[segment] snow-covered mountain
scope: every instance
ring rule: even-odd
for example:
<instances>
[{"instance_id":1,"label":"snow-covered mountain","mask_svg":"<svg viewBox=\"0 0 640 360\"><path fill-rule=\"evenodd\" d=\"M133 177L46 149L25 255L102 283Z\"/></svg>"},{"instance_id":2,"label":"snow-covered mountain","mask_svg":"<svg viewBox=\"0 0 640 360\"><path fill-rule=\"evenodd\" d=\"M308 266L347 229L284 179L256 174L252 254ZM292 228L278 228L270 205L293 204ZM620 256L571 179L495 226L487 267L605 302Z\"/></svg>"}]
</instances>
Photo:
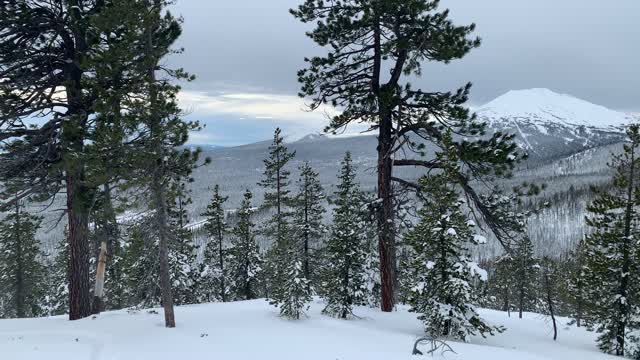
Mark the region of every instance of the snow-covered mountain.
<instances>
[{"instance_id":1,"label":"snow-covered mountain","mask_svg":"<svg viewBox=\"0 0 640 360\"><path fill-rule=\"evenodd\" d=\"M517 135L519 145L533 156L544 158L569 155L588 148L619 142L623 136L623 127L634 120L631 115L611 110L605 107L588 102L569 95L556 93L548 89L538 89L512 90L475 110L480 120L486 121L492 130L513 133Z\"/></svg>"}]
</instances>

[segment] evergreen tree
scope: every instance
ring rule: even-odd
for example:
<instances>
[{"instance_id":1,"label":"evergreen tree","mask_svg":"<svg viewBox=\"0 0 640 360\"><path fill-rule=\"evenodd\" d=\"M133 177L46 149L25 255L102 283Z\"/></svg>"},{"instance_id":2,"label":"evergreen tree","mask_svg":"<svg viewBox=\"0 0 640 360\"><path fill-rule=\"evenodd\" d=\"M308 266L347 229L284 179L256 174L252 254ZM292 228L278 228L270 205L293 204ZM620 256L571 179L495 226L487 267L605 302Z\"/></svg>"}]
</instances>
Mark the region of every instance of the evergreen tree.
<instances>
[{"instance_id":1,"label":"evergreen tree","mask_svg":"<svg viewBox=\"0 0 640 360\"><path fill-rule=\"evenodd\" d=\"M290 183L289 177L291 172L286 169L287 163L295 157L295 152L289 152L284 143L280 128L275 129L273 141L269 148L269 157L264 160L265 169L263 179L257 184L265 189L264 201L263 207L274 210L275 214L268 222L263 232L267 236L273 240L273 247L276 248L281 245L287 247L289 232L289 218L291 215L289 208L292 204L292 199L290 191L288 187Z\"/></svg>"},{"instance_id":2,"label":"evergreen tree","mask_svg":"<svg viewBox=\"0 0 640 360\"><path fill-rule=\"evenodd\" d=\"M489 279L489 291L495 299L494 304L494 308L499 309L510 314L513 309L514 293L516 288L515 283L516 280L514 276L514 259L512 255L507 252L495 260L495 268L492 275Z\"/></svg>"},{"instance_id":3,"label":"evergreen tree","mask_svg":"<svg viewBox=\"0 0 640 360\"><path fill-rule=\"evenodd\" d=\"M318 248L319 242L326 232L326 228L322 221L325 210L323 203L325 196L323 192L323 188L318 178L318 173L312 169L309 163L305 162L300 168L300 177L298 181L299 191L295 199L293 227L295 232L295 239L300 239L303 267L304 278L310 280L316 277L313 251Z\"/></svg>"},{"instance_id":4,"label":"evergreen tree","mask_svg":"<svg viewBox=\"0 0 640 360\"><path fill-rule=\"evenodd\" d=\"M333 222L329 239L325 249L326 265L322 272L321 281L322 290L321 294L326 304L323 313L345 319L353 315L353 306L363 302L367 289L365 275L366 258L365 217L363 213L364 197L356 180L356 171L352 163L351 154L347 152L342 162L339 177L340 182L334 195Z\"/></svg>"},{"instance_id":5,"label":"evergreen tree","mask_svg":"<svg viewBox=\"0 0 640 360\"><path fill-rule=\"evenodd\" d=\"M188 267L190 272L191 260L184 258L172 257L170 253L172 245L180 247L187 244L179 230L180 217L172 219L169 212L177 210L168 208L178 201L177 211L180 212L179 195L182 181L189 180L192 171L199 157L200 151L193 152L182 146L187 142L190 132L201 129L198 123L184 120L176 99L180 88L170 80L193 80L192 76L180 69L164 71L170 78L158 78L156 73L165 57L177 52L171 49L181 32L180 20L166 12L167 2L162 0L144 0L139 3L145 9L137 27L142 37L137 45L142 61L137 62L135 71L144 75L135 92L145 101L137 101L130 105L127 119L131 121L130 125L137 130L129 152L135 173L131 174L128 183L130 187L140 190L138 201L148 207L154 224L150 229L158 240L158 255L161 295L166 327L175 327L175 318L173 309L174 297L172 286L172 277L181 273L186 276ZM186 290L182 288L179 301L188 301L184 295ZM177 254L188 254L187 249Z\"/></svg>"},{"instance_id":6,"label":"evergreen tree","mask_svg":"<svg viewBox=\"0 0 640 360\"><path fill-rule=\"evenodd\" d=\"M403 158L403 153L428 155L424 143L414 139L420 139L442 149L442 136L448 129L458 134L456 148L460 162L469 164L473 172L457 174L456 181L468 196L489 227L505 245L510 238L508 224L501 223L474 186L486 182L474 180L486 177L507 175L518 161L513 136L496 132L485 137L486 124L477 121L464 106L470 92L470 83L454 92L429 92L414 88L407 80L422 75L422 62L434 61L445 63L461 58L481 43L479 39L469 37L476 27L472 24L467 26L456 26L449 18L448 10L438 11L439 0L374 1L350 0L339 1L321 0L305 0L292 14L302 22L316 25L307 35L321 47L327 50L327 54L306 59L308 67L297 72L301 88L300 96L311 96L311 110L327 104L340 108L340 114L334 116L327 130L336 132L352 123L367 122L377 134L378 173L377 194L377 215L381 288L381 307L383 311L392 311L394 304L395 240L396 236L394 198L398 192L393 184L410 189L419 189L419 185L393 175L393 168L399 166L421 166L427 171L440 168L439 162L434 159Z\"/></svg>"},{"instance_id":7,"label":"evergreen tree","mask_svg":"<svg viewBox=\"0 0 640 360\"><path fill-rule=\"evenodd\" d=\"M198 303L199 298L198 294L201 280L201 276L200 265L197 260L197 251L193 241L193 235L191 231L188 227L189 222L186 208L192 201L185 183L179 179L170 186L170 201L167 205L167 212L169 220L168 226L170 235L168 247L169 255L169 263L171 283L173 287L175 301L177 305Z\"/></svg>"},{"instance_id":8,"label":"evergreen tree","mask_svg":"<svg viewBox=\"0 0 640 360\"><path fill-rule=\"evenodd\" d=\"M229 264L230 274L235 280L231 285L232 289L233 299L242 300L248 300L257 298L258 294L262 269L262 258L257 244L255 238L255 225L252 220L252 216L254 211L251 205L252 193L248 190L245 191L243 201L237 213L237 221L232 231L231 248L229 249L230 257Z\"/></svg>"},{"instance_id":9,"label":"evergreen tree","mask_svg":"<svg viewBox=\"0 0 640 360\"><path fill-rule=\"evenodd\" d=\"M129 224L126 229L127 241L123 258L123 280L126 285L128 296L128 306L139 307L151 307L160 305L160 287L158 274L159 270L158 268L159 264L157 254L157 239L149 235L149 228L155 225L149 216L142 216Z\"/></svg>"},{"instance_id":10,"label":"evergreen tree","mask_svg":"<svg viewBox=\"0 0 640 360\"><path fill-rule=\"evenodd\" d=\"M45 272L42 263L42 255L39 249L39 243L35 237L36 232L40 225L41 219L28 213L21 202L15 202L14 211L6 215L0 223L0 284L4 297L2 307L0 307L0 317L10 318L15 317L20 318L41 316L44 312L42 301L46 292L45 285Z\"/></svg>"},{"instance_id":11,"label":"evergreen tree","mask_svg":"<svg viewBox=\"0 0 640 360\"><path fill-rule=\"evenodd\" d=\"M419 213L419 222L407 235L405 240L412 250L412 255L407 265L410 290L408 302L411 307L410 311L418 313L418 318L425 323L427 333L434 337L452 337L464 340L470 335L479 334L483 336L487 333L491 334L502 329L491 325L481 318L475 307L479 299L472 283L477 279L486 282L487 272L471 259L472 254L469 246L479 245L483 239L475 234L476 226L463 212L466 204L459 196L452 184L458 171L455 155L448 147L445 151L437 156L445 166L442 174L424 177L420 180L421 188L420 197L423 203Z\"/></svg>"},{"instance_id":12,"label":"evergreen tree","mask_svg":"<svg viewBox=\"0 0 640 360\"><path fill-rule=\"evenodd\" d=\"M126 247L124 248L123 243L118 236L113 243L109 252L108 250L108 264L106 271L104 302L105 309L110 310L115 310L122 309L128 306L128 302L130 294L127 285L127 274L124 273Z\"/></svg>"},{"instance_id":13,"label":"evergreen tree","mask_svg":"<svg viewBox=\"0 0 640 360\"><path fill-rule=\"evenodd\" d=\"M584 269L589 301L589 316L593 318L596 330L599 334L598 345L603 351L621 356L630 355L632 332L639 328L640 282L640 259L636 240L639 230L638 223L640 219L638 211L640 203L640 184L638 180L638 157L637 152L640 145L640 127L634 124L627 130L628 140L624 145L622 154L613 156L610 166L615 172L612 185L605 191L596 190L597 197L587 208L590 214L587 219L587 223L592 230L585 242L586 259Z\"/></svg>"},{"instance_id":14,"label":"evergreen tree","mask_svg":"<svg viewBox=\"0 0 640 360\"><path fill-rule=\"evenodd\" d=\"M372 307L380 308L380 300L381 282L379 270L380 262L376 238L375 215L370 212L365 213L365 241L364 245L365 257L365 263L364 267L365 275L365 284L366 290L364 303ZM369 199L364 201L369 204L373 201Z\"/></svg>"},{"instance_id":15,"label":"evergreen tree","mask_svg":"<svg viewBox=\"0 0 640 360\"><path fill-rule=\"evenodd\" d=\"M286 267L284 282L282 286L278 288L279 293L275 294L271 304L275 305L280 308L280 314L285 317L298 320L304 313L312 299L312 288L309 280L304 276L303 263L301 260L297 260L292 255L291 265Z\"/></svg>"},{"instance_id":16,"label":"evergreen tree","mask_svg":"<svg viewBox=\"0 0 640 360\"><path fill-rule=\"evenodd\" d=\"M523 311L531 311L535 309L537 294L537 289L532 284L537 284L537 274L539 266L534 256L533 244L528 236L524 236L515 247L513 257L513 266L511 274L514 280L515 292L519 314L519 318L522 318Z\"/></svg>"},{"instance_id":17,"label":"evergreen tree","mask_svg":"<svg viewBox=\"0 0 640 360\"><path fill-rule=\"evenodd\" d=\"M263 235L272 241L267 257L267 270L269 280L268 289L273 294L281 293L278 288L284 286L287 274L287 267L293 265L289 256L294 245L290 224L291 213L290 208L294 203L289 188L290 182L289 178L290 172L286 167L289 161L294 158L296 152L289 152L284 143L280 128L275 129L273 141L269 148L269 156L264 161L265 168L263 178L258 184L265 189L263 207L276 213L266 222L262 230Z\"/></svg>"},{"instance_id":18,"label":"evergreen tree","mask_svg":"<svg viewBox=\"0 0 640 360\"><path fill-rule=\"evenodd\" d=\"M47 256L46 268L49 274L46 278L47 289L47 293L44 299L47 315L59 315L66 314L69 309L69 281L68 268L69 250L68 243L65 236L58 243L56 247L56 254Z\"/></svg>"},{"instance_id":19,"label":"evergreen tree","mask_svg":"<svg viewBox=\"0 0 640 360\"><path fill-rule=\"evenodd\" d=\"M230 285L231 281L228 268L229 255L224 243L225 237L229 232L228 226L225 217L224 204L229 198L220 195L219 185L215 184L214 193L210 203L207 208L206 212L202 214L206 219L205 227L208 237L208 241L205 248L204 257L204 281L203 285L207 290L207 301L219 300L225 302L229 300Z\"/></svg>"},{"instance_id":20,"label":"evergreen tree","mask_svg":"<svg viewBox=\"0 0 640 360\"><path fill-rule=\"evenodd\" d=\"M553 339L556 340L558 335L556 318L559 290L559 270L557 265L557 261L548 257L543 257L540 262L539 281L541 292L541 298L539 308L540 312L550 317L552 322L554 333ZM530 286L534 286L532 283Z\"/></svg>"},{"instance_id":21,"label":"evergreen tree","mask_svg":"<svg viewBox=\"0 0 640 360\"><path fill-rule=\"evenodd\" d=\"M575 319L575 323L579 328L583 325L588 325L591 323L588 318L589 310L587 310L589 296L588 296L586 262L588 254L586 253L586 249L584 239L581 239L578 244L576 249L570 254L570 258L573 259L571 267L569 271L568 288L567 286L569 300L572 305L571 316Z\"/></svg>"},{"instance_id":22,"label":"evergreen tree","mask_svg":"<svg viewBox=\"0 0 640 360\"><path fill-rule=\"evenodd\" d=\"M162 304L162 288L159 270L159 249L160 239L155 216L145 213L128 226L128 242L122 265L125 280L129 285L127 292L132 297L131 305L138 307L156 306ZM186 214L179 210L177 193L171 192L172 199L167 205L168 221L167 225L168 245L167 253L169 274L172 287L173 298L176 304L191 304L199 302L198 289L200 282L200 273L195 248L192 241L192 234L185 226L187 220L181 218ZM180 187L173 187L174 191L179 191Z\"/></svg>"}]
</instances>

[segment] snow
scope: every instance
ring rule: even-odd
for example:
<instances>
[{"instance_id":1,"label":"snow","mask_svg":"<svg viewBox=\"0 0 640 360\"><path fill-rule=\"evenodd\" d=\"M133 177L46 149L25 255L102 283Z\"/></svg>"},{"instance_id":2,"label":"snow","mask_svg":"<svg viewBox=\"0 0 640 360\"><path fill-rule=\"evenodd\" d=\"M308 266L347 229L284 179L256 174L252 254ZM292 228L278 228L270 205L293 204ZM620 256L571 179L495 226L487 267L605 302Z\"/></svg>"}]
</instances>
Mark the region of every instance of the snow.
<instances>
[{"instance_id":1,"label":"snow","mask_svg":"<svg viewBox=\"0 0 640 360\"><path fill-rule=\"evenodd\" d=\"M524 118L532 120L539 124L558 123L565 125L584 126L598 128L605 128L618 127L629 124L632 120L632 115L614 111L602 106L593 104L566 94L559 94L545 88L536 88L523 90L512 90L481 107L476 111L479 117L485 118L491 121L503 121L507 119L513 119ZM540 132L546 132L546 128ZM540 130L542 126L537 126Z\"/></svg>"},{"instance_id":2,"label":"snow","mask_svg":"<svg viewBox=\"0 0 640 360\"><path fill-rule=\"evenodd\" d=\"M348 360L353 359L362 360L426 359L430 356L411 356L414 340L422 334L422 324L404 306L394 313L383 313L376 309L356 308L354 312L359 318L351 320L340 320L321 315L322 303L315 298L306 318L296 321L279 318L277 310L263 300L184 306L176 308L177 329L164 329L162 312L158 309L151 313L145 310L129 313L125 310L104 313L96 317L70 322L63 317L11 320L0 320L0 344L2 359L23 360L47 359L52 360L118 360L233 359L270 360L297 359L320 360L333 359ZM499 311L481 310L481 315L492 323L506 326L506 332L486 339L473 337L469 343L449 342L455 353L438 354L432 358L447 359L500 360L515 359L523 360L558 359L602 360L615 358L599 353L595 345L595 335L580 328L561 325L557 342L553 342L551 324L541 315L525 313L523 320ZM559 318L559 324L567 324L567 319Z\"/></svg>"},{"instance_id":3,"label":"snow","mask_svg":"<svg viewBox=\"0 0 640 360\"><path fill-rule=\"evenodd\" d=\"M487 242L487 240L485 236L478 234L474 234L473 237L475 242L477 242L479 244L486 244Z\"/></svg>"}]
</instances>

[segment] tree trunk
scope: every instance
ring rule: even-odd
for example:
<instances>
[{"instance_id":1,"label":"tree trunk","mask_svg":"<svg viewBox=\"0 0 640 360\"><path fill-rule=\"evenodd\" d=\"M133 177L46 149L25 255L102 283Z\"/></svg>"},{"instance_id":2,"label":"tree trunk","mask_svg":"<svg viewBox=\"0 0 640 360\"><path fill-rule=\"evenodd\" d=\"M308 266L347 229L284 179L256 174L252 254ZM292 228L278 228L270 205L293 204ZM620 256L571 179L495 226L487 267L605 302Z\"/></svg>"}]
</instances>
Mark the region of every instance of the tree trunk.
<instances>
[{"instance_id":1,"label":"tree trunk","mask_svg":"<svg viewBox=\"0 0 640 360\"><path fill-rule=\"evenodd\" d=\"M175 327L175 321L174 308L171 284L168 253L168 239L169 235L167 229L167 213L165 196L163 184L161 182L160 174L154 176L153 185L153 194L154 198L159 238L159 259L160 281L162 305L164 310L165 320L165 326L169 328ZM162 163L157 165L161 167ZM156 172L161 173L161 171Z\"/></svg>"},{"instance_id":2,"label":"tree trunk","mask_svg":"<svg viewBox=\"0 0 640 360\"><path fill-rule=\"evenodd\" d=\"M310 279L309 256L309 221L308 217L309 209L308 179L305 179L304 202L304 222L305 226L304 231L304 274L306 279L308 280Z\"/></svg>"},{"instance_id":3,"label":"tree trunk","mask_svg":"<svg viewBox=\"0 0 640 360\"><path fill-rule=\"evenodd\" d=\"M224 260L223 239L222 228L223 224L220 222L218 225L218 234L219 250L218 248L219 254L219 264L221 272L221 290L220 294L222 302L226 302L226 286L225 281L224 264Z\"/></svg>"},{"instance_id":4,"label":"tree trunk","mask_svg":"<svg viewBox=\"0 0 640 360\"><path fill-rule=\"evenodd\" d=\"M117 250L117 222L111 199L111 186L107 183L103 185L103 196L104 204L102 210L103 212L101 217L102 229L100 233L101 239L101 247L98 255L98 259L96 271L96 281L94 287L94 294L92 308L93 314L98 314L104 310L104 287L106 276L106 270L108 259L108 254L115 254ZM120 307L118 303L118 308Z\"/></svg>"},{"instance_id":5,"label":"tree trunk","mask_svg":"<svg viewBox=\"0 0 640 360\"><path fill-rule=\"evenodd\" d=\"M150 57L148 74L150 109L150 130L152 141L152 152L156 157L153 161L155 165L151 187L154 205L155 216L159 240L159 262L161 297L165 320L165 327L170 328L175 328L175 317L169 265L168 244L169 233L167 227L167 206L165 196L166 187L163 182L165 178L164 153L163 145L160 138L161 134L161 121L158 109L158 94L155 71L159 61L154 54L153 34L158 29L159 23L152 23L147 30L146 56ZM158 11L158 17L162 6L160 0L153 0L150 4L151 11Z\"/></svg>"},{"instance_id":6,"label":"tree trunk","mask_svg":"<svg viewBox=\"0 0 640 360\"><path fill-rule=\"evenodd\" d=\"M545 273L544 276L546 291L546 295L548 307L548 310L551 317L553 326L554 332L553 340L556 341L557 339L557 327L554 310L551 291L551 287L548 274Z\"/></svg>"},{"instance_id":7,"label":"tree trunk","mask_svg":"<svg viewBox=\"0 0 640 360\"><path fill-rule=\"evenodd\" d=\"M82 178L81 172L68 173L66 177L67 187L67 196L68 222L67 237L69 252L68 278L69 282L69 320L75 320L80 319L91 315L91 311L89 271L89 252L87 236L88 232L88 212L85 206L82 194L83 188L78 183Z\"/></svg>"},{"instance_id":8,"label":"tree trunk","mask_svg":"<svg viewBox=\"0 0 640 360\"><path fill-rule=\"evenodd\" d=\"M521 286L519 290L519 317L521 320L523 316L524 300L525 295L524 294L524 288L522 283Z\"/></svg>"},{"instance_id":9,"label":"tree trunk","mask_svg":"<svg viewBox=\"0 0 640 360\"><path fill-rule=\"evenodd\" d=\"M577 327L581 327L582 311L582 307L581 300L578 300L577 304L576 315L576 323Z\"/></svg>"},{"instance_id":10,"label":"tree trunk","mask_svg":"<svg viewBox=\"0 0 640 360\"><path fill-rule=\"evenodd\" d=\"M628 311L627 300L628 302L628 283L630 263L630 248L629 243L631 235L631 226L634 202L635 172L635 142L629 147L631 148L629 170L629 175L627 193L627 201L625 213L624 233L622 253L623 257L622 269L622 273L627 275L621 276L620 285L618 292L619 297L618 301L620 314L617 320L617 327L616 340L617 342L616 355L624 356L625 344L625 335L627 323ZM625 299L625 301L620 300Z\"/></svg>"},{"instance_id":11,"label":"tree trunk","mask_svg":"<svg viewBox=\"0 0 640 360\"><path fill-rule=\"evenodd\" d=\"M503 293L504 299L503 307L503 311L507 312L509 309L509 301L508 288L505 286Z\"/></svg>"},{"instance_id":12,"label":"tree trunk","mask_svg":"<svg viewBox=\"0 0 640 360\"><path fill-rule=\"evenodd\" d=\"M96 280L94 290L93 306L92 306L94 314L99 314L103 309L104 281L105 283L105 273L107 258L107 243L105 238L101 243L101 247L98 259L96 274Z\"/></svg>"},{"instance_id":13,"label":"tree trunk","mask_svg":"<svg viewBox=\"0 0 640 360\"><path fill-rule=\"evenodd\" d=\"M21 233L20 202L16 200L15 206L16 222L15 229L16 259L17 257L16 270L16 288L15 295L16 316L19 318L24 318L25 314L24 307L25 303L24 274L24 269L23 256L22 252L23 248Z\"/></svg>"},{"instance_id":14,"label":"tree trunk","mask_svg":"<svg viewBox=\"0 0 640 360\"><path fill-rule=\"evenodd\" d=\"M380 202L378 210L378 245L380 261L381 297L381 310L385 312L389 312L393 310L394 304L394 298L393 277L394 273L393 254L392 250L395 244L393 233L393 210L391 180L392 176L392 162L391 158L392 144L391 133L392 129L391 114L381 116L378 140L378 198Z\"/></svg>"},{"instance_id":15,"label":"tree trunk","mask_svg":"<svg viewBox=\"0 0 640 360\"><path fill-rule=\"evenodd\" d=\"M248 273L249 273L249 264L248 259L245 263L245 268L244 275L246 276L245 289L245 300L251 300L252 298L252 294L250 280ZM249 243L247 240L247 244Z\"/></svg>"}]
</instances>

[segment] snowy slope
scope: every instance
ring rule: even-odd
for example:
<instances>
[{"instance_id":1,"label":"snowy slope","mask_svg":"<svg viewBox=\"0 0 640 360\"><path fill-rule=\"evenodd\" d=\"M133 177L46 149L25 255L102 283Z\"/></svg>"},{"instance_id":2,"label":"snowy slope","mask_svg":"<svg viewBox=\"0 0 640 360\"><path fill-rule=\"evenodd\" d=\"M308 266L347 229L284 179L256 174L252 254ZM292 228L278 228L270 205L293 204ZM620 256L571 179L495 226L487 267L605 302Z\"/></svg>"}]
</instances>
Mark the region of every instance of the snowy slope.
<instances>
[{"instance_id":1,"label":"snowy slope","mask_svg":"<svg viewBox=\"0 0 640 360\"><path fill-rule=\"evenodd\" d=\"M628 124L634 120L631 115L611 110L568 95L556 93L548 89L527 89L510 91L476 110L478 117L489 124L489 128L516 134L519 145L528 152L543 158L548 158L554 155L568 155L591 147L610 144L620 141L623 135L622 127Z\"/></svg>"},{"instance_id":2,"label":"snowy slope","mask_svg":"<svg viewBox=\"0 0 640 360\"><path fill-rule=\"evenodd\" d=\"M583 126L604 129L623 126L629 123L631 116L624 113L614 111L602 106L593 104L569 95L556 93L548 89L540 88L523 90L512 90L490 102L478 109L477 113L490 119L494 123L503 119L510 121L521 119L527 119L543 125L550 123L556 123L568 126Z\"/></svg>"},{"instance_id":3,"label":"snowy slope","mask_svg":"<svg viewBox=\"0 0 640 360\"><path fill-rule=\"evenodd\" d=\"M71 322L62 317L13 320L0 320L0 358L15 360L39 359L58 360L134 360L245 359L257 360L283 359L334 360L364 359L368 360L425 359L429 357L414 357L410 355L414 340L421 332L421 326L413 314L403 309L393 313L382 313L373 309L363 308L355 309L360 318L347 321L330 318L320 314L322 304L316 302L311 307L308 318L298 321L290 321L279 318L275 309L262 300L243 302L186 306L176 308L177 329L164 329L162 315L145 311L130 314L125 311L108 312L97 317ZM581 329L561 326L557 343L552 341L549 324L540 315L528 314L521 320L496 311L482 311L485 317L508 328L507 332L487 339L476 338L467 343L449 342L457 354L447 353L433 358L487 360L518 359L522 360L557 359L605 360L614 358L599 353L594 346L594 335Z\"/></svg>"}]
</instances>

